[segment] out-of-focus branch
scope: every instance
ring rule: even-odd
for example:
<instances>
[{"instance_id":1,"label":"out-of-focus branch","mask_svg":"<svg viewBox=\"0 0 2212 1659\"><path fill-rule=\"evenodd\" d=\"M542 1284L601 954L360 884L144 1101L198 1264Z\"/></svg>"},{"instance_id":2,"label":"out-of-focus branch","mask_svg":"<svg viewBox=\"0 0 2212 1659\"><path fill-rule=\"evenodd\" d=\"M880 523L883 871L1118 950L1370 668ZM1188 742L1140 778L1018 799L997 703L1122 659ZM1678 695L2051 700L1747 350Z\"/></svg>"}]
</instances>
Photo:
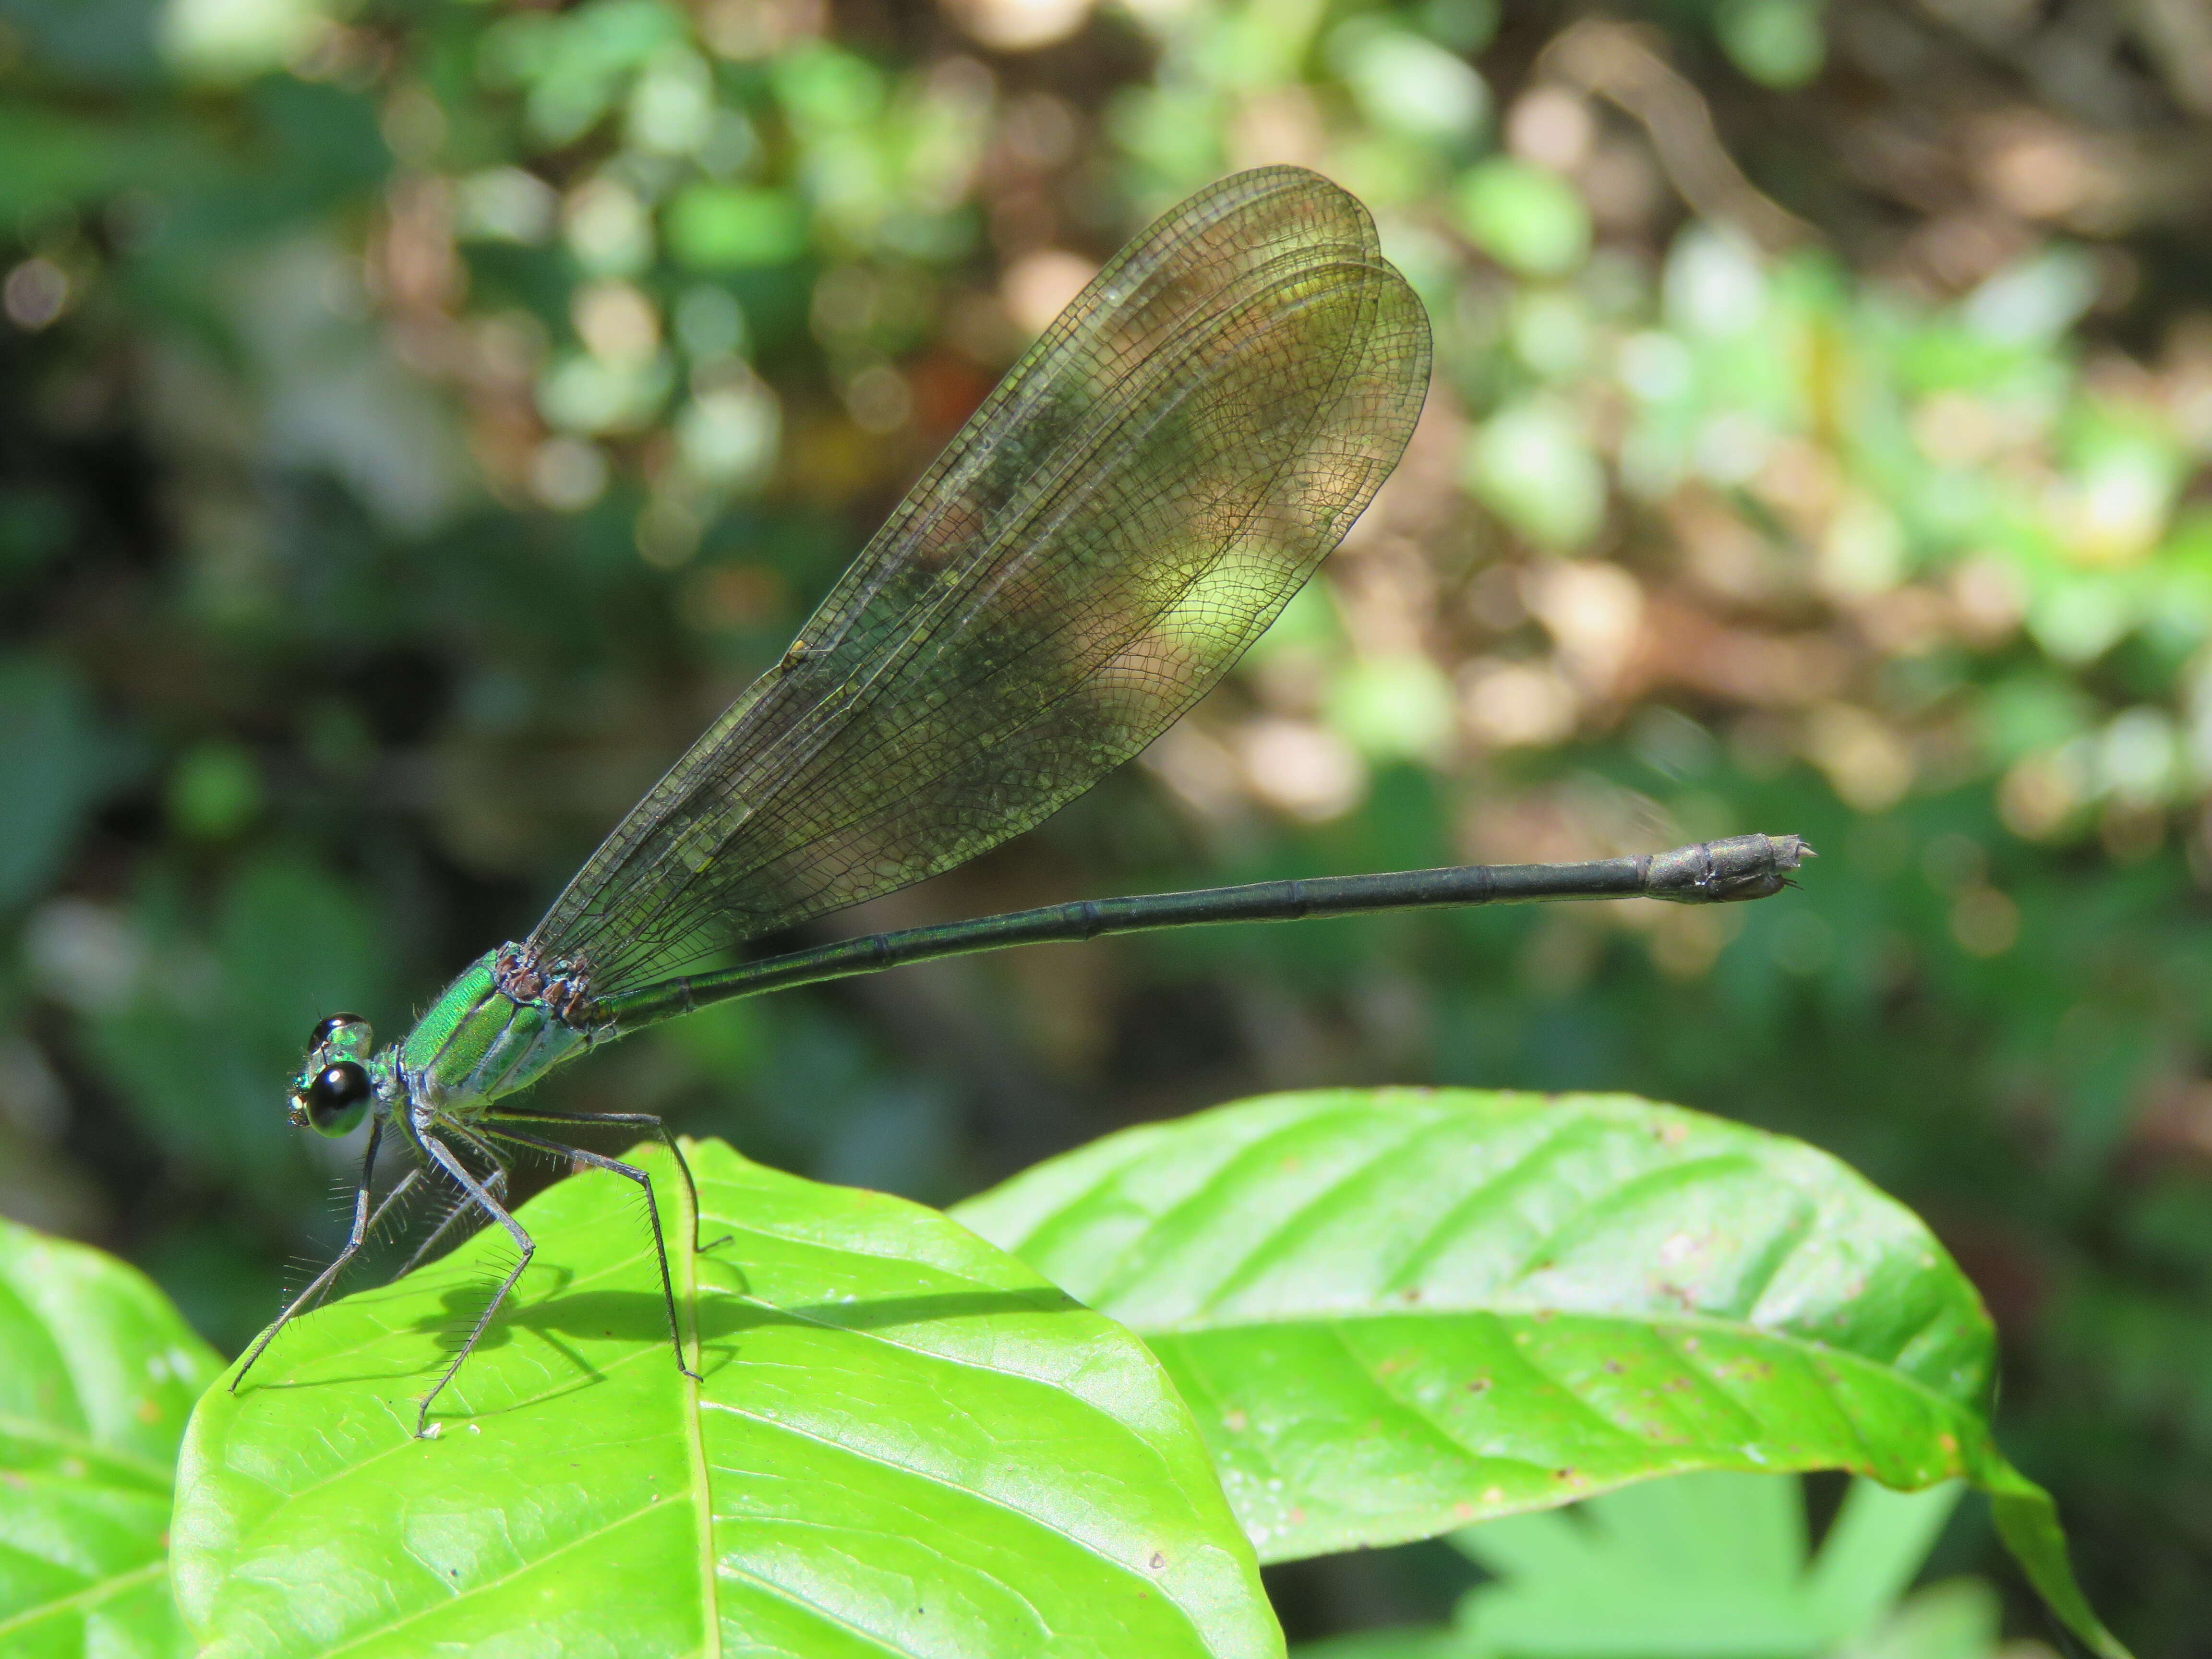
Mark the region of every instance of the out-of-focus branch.
<instances>
[{"instance_id":1,"label":"out-of-focus branch","mask_svg":"<svg viewBox=\"0 0 2212 1659\"><path fill-rule=\"evenodd\" d=\"M1755 188L1723 148L1705 97L1664 60L1648 30L1627 25L1589 19L1571 26L1546 48L1539 69L1585 93L1608 100L1644 128L1664 171L1681 198L1700 218L1735 228L1765 249L1778 252L1818 239L1814 228Z\"/></svg>"},{"instance_id":2,"label":"out-of-focus branch","mask_svg":"<svg viewBox=\"0 0 2212 1659\"><path fill-rule=\"evenodd\" d=\"M2212 8L2201 0L2134 0L2124 9L2171 96L2190 113L2201 118L2212 117Z\"/></svg>"}]
</instances>

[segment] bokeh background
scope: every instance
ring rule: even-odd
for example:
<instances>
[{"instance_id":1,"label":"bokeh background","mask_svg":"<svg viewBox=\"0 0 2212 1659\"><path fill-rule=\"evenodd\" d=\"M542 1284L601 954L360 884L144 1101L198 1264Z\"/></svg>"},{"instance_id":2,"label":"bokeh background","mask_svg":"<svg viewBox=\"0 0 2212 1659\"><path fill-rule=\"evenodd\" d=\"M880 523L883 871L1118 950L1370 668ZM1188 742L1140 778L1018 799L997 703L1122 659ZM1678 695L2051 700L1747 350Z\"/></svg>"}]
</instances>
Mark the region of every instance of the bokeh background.
<instances>
[{"instance_id":1,"label":"bokeh background","mask_svg":"<svg viewBox=\"0 0 2212 1659\"><path fill-rule=\"evenodd\" d=\"M1358 191L1436 322L1437 381L1407 462L1341 552L1224 688L1125 772L1017 844L811 937L1106 892L1452 861L1593 856L1752 830L1805 833L1822 852L1799 894L1735 911L1620 905L1231 929L957 962L707 1012L593 1058L547 1089L560 1107L649 1109L793 1170L945 1201L1097 1133L1269 1088L1365 1080L1632 1090L1790 1131L1837 1152L1927 1214L1987 1294L2007 1342L2004 1442L2063 1501L2094 1599L2143 1655L2212 1654L2212 13L2187 0L0 0L0 1211L129 1255L234 1351L335 1231L331 1149L285 1127L280 1087L316 1017L350 1007L394 1034L467 958L522 931L620 811L757 671L1005 366L1128 232L1231 167L1297 161ZM1281 1576L1285 1614L1306 1635L1436 1611L1450 1569L1417 1550ZM2011 1583L1971 1517L1946 1548Z\"/></svg>"}]
</instances>

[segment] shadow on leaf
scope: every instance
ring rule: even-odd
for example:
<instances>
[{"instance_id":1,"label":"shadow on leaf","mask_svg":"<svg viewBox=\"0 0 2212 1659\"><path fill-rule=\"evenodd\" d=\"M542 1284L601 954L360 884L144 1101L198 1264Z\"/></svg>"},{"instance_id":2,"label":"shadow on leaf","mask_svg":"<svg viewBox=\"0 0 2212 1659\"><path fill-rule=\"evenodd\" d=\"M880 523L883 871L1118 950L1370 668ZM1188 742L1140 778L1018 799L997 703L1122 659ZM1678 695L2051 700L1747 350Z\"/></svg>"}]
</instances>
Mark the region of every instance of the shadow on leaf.
<instances>
[{"instance_id":1,"label":"shadow on leaf","mask_svg":"<svg viewBox=\"0 0 2212 1659\"><path fill-rule=\"evenodd\" d=\"M708 1342L752 1328L774 1325L806 1325L868 1331L945 1320L1019 1314L1048 1314L1079 1310L1081 1304L1056 1289L1041 1287L1032 1291L983 1291L830 1301L781 1308L744 1295L703 1293L696 1299L692 1314L701 1341ZM620 1340L665 1340L668 1327L661 1297L642 1291L600 1291L565 1296L556 1290L526 1304L502 1309L477 1346L483 1353L506 1344L517 1327L541 1333ZM442 1311L425 1314L413 1324L416 1331L447 1335L456 1346L484 1304L468 1287L454 1287L441 1293Z\"/></svg>"}]
</instances>

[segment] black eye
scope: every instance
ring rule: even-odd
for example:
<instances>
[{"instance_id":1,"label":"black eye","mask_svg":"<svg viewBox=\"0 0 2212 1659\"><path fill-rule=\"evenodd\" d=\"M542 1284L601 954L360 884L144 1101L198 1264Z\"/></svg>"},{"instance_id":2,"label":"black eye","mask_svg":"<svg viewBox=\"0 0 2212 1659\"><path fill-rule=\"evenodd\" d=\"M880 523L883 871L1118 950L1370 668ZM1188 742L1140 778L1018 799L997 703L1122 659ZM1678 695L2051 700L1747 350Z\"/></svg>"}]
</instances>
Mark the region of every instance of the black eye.
<instances>
[{"instance_id":1,"label":"black eye","mask_svg":"<svg viewBox=\"0 0 2212 1659\"><path fill-rule=\"evenodd\" d=\"M359 1122L372 1094L372 1083L365 1068L351 1061L342 1061L325 1068L310 1081L304 1096L308 1126L320 1134L335 1137L345 1135Z\"/></svg>"},{"instance_id":2,"label":"black eye","mask_svg":"<svg viewBox=\"0 0 2212 1659\"><path fill-rule=\"evenodd\" d=\"M311 1036L309 1048L321 1047L340 1028L348 1025L367 1024L360 1015L343 1012L328 1017L319 1023L314 1028Z\"/></svg>"}]
</instances>

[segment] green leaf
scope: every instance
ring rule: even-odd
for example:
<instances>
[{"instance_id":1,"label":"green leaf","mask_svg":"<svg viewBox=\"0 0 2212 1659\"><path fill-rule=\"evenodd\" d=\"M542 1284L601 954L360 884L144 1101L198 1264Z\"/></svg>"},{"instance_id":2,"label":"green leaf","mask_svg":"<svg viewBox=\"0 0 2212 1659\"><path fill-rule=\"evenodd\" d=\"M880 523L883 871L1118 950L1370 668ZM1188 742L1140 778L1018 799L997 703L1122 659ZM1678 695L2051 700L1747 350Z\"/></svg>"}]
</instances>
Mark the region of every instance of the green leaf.
<instances>
[{"instance_id":1,"label":"green leaf","mask_svg":"<svg viewBox=\"0 0 2212 1659\"><path fill-rule=\"evenodd\" d=\"M1878 1631L1841 1651L1836 1659L1985 1659L2000 1650L2001 1609L1996 1591L1978 1579L1956 1579L1928 1587L1907 1600Z\"/></svg>"},{"instance_id":2,"label":"green leaf","mask_svg":"<svg viewBox=\"0 0 2212 1659\"><path fill-rule=\"evenodd\" d=\"M1714 20L1717 34L1727 55L1745 74L1767 86L1780 89L1802 86L1817 76L1826 55L1821 4L1816 0L1729 0L1717 9Z\"/></svg>"},{"instance_id":3,"label":"green leaf","mask_svg":"<svg viewBox=\"0 0 2212 1659\"><path fill-rule=\"evenodd\" d=\"M1856 1480L1808 1572L1802 1485L1797 1478L1710 1471L1649 1481L1607 1492L1573 1509L1510 1516L1459 1531L1450 1541L1492 1576L1462 1597L1453 1627L1371 1632L1296 1652L1295 1659L1990 1659L1996 1639L1994 1595L1979 1581L1956 1581L1896 1605L1960 1495L1957 1483L1909 1494Z\"/></svg>"},{"instance_id":4,"label":"green leaf","mask_svg":"<svg viewBox=\"0 0 2212 1659\"><path fill-rule=\"evenodd\" d=\"M1874 1630L1893 1607L1960 1495L1956 1484L1906 1495L1858 1480L1812 1572L1806 1571L1805 1516L1800 1482L1794 1478L1709 1471L1618 1488L1571 1510L1510 1516L1455 1534L1454 1544L1498 1577L1462 1598L1457 1625L1469 1652L1513 1656L1513 1659L1813 1659Z\"/></svg>"},{"instance_id":5,"label":"green leaf","mask_svg":"<svg viewBox=\"0 0 2212 1659\"><path fill-rule=\"evenodd\" d=\"M1607 501L1607 476L1570 412L1540 398L1504 410L1468 435L1463 457L1462 480L1494 511L1528 537L1547 547L1570 549L1587 544L1604 525Z\"/></svg>"},{"instance_id":6,"label":"green leaf","mask_svg":"<svg viewBox=\"0 0 2212 1659\"><path fill-rule=\"evenodd\" d=\"M186 1437L174 1530L178 1600L216 1655L418 1655L438 1643L471 1651L530 1626L538 1650L581 1653L1004 1654L1215 1656L1280 1653L1255 1566L1185 1411L1140 1342L935 1212L882 1194L812 1183L756 1166L711 1141L694 1149L707 1239L733 1238L695 1258L677 1218L681 1189L663 1152L635 1155L654 1174L702 1382L689 1382L672 1364L647 1231L632 1185L599 1172L559 1182L520 1212L541 1248L514 1300L439 1403L440 1439L412 1438L416 1401L514 1248L495 1230L405 1280L340 1301L287 1330L238 1392L210 1391Z\"/></svg>"},{"instance_id":7,"label":"green leaf","mask_svg":"<svg viewBox=\"0 0 2212 1659\"><path fill-rule=\"evenodd\" d=\"M131 122L112 108L99 119L40 105L19 94L0 110L0 148L14 162L0 179L0 212L12 220L27 212L52 211L56 205L89 204L126 188L155 189L173 185L205 160L203 143L191 129L155 118Z\"/></svg>"},{"instance_id":8,"label":"green leaf","mask_svg":"<svg viewBox=\"0 0 2212 1659\"><path fill-rule=\"evenodd\" d=\"M0 774L11 786L0 797L0 910L33 896L54 876L87 815L126 773L125 750L99 723L81 679L64 664L27 653L0 657Z\"/></svg>"},{"instance_id":9,"label":"green leaf","mask_svg":"<svg viewBox=\"0 0 2212 1659\"><path fill-rule=\"evenodd\" d=\"M678 261L697 270L733 270L789 263L806 252L807 223L802 205L788 194L702 182L688 186L670 205L667 228L670 246Z\"/></svg>"},{"instance_id":10,"label":"green leaf","mask_svg":"<svg viewBox=\"0 0 2212 1659\"><path fill-rule=\"evenodd\" d=\"M1488 88L1477 70L1457 54L1421 37L1376 23L1371 16L1361 16L1339 27L1332 37L1328 53L1364 116L1376 126L1416 139L1446 143L1472 137L1484 124L1490 108Z\"/></svg>"},{"instance_id":11,"label":"green leaf","mask_svg":"<svg viewBox=\"0 0 2212 1659\"><path fill-rule=\"evenodd\" d=\"M142 1274L102 1254L0 1219L0 1650L14 1659L66 1659L82 1654L154 1656L191 1652L170 1598L163 1556L175 1452L193 1401L222 1364Z\"/></svg>"},{"instance_id":12,"label":"green leaf","mask_svg":"<svg viewBox=\"0 0 2212 1659\"><path fill-rule=\"evenodd\" d=\"M1298 1646L1291 1650L1291 1659L1468 1659L1465 1644L1456 1632L1447 1628L1406 1628L1364 1631Z\"/></svg>"},{"instance_id":13,"label":"green leaf","mask_svg":"<svg viewBox=\"0 0 2212 1659\"><path fill-rule=\"evenodd\" d=\"M1862 1480L1854 1481L1843 1506L1823 1543L1808 1586L1814 1610L1826 1629L1839 1636L1862 1633L1893 1604L1912 1581L1954 1508L1962 1490L1954 1483L1917 1492L1901 1492Z\"/></svg>"},{"instance_id":14,"label":"green leaf","mask_svg":"<svg viewBox=\"0 0 2212 1659\"><path fill-rule=\"evenodd\" d=\"M1783 1138L1627 1097L1333 1090L1261 1099L1118 1135L1043 1165L957 1209L956 1217L1149 1339L1197 1415L1231 1500L1264 1560L1429 1536L1483 1518L1544 1508L1656 1475L1699 1469L1849 1469L1905 1491L1964 1477L1990 1492L1999 1531L2059 1616L2106 1656L2123 1654L2075 1587L2051 1498L2005 1462L1990 1437L1993 1331L1972 1287L1916 1218L1825 1153Z\"/></svg>"},{"instance_id":15,"label":"green leaf","mask_svg":"<svg viewBox=\"0 0 2212 1659\"><path fill-rule=\"evenodd\" d=\"M1573 186L1553 172L1512 159L1494 158L1478 164L1463 176L1455 198L1458 223L1474 244L1518 275L1538 277L1563 276L1580 267L1588 255L1592 231L1587 209Z\"/></svg>"}]
</instances>

